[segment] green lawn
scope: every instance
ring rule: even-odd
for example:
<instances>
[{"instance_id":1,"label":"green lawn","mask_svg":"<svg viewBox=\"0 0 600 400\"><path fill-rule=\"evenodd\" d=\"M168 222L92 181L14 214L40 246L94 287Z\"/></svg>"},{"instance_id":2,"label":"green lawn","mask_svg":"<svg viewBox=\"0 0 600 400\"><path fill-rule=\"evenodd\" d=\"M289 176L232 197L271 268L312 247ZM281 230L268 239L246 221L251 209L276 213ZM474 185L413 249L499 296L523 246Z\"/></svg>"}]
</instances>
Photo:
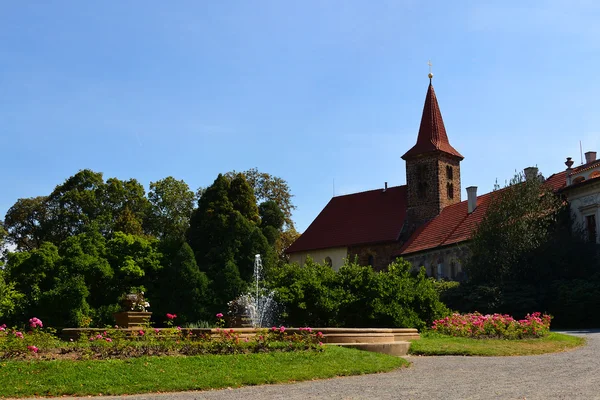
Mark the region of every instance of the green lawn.
<instances>
[{"instance_id":1,"label":"green lawn","mask_svg":"<svg viewBox=\"0 0 600 400\"><path fill-rule=\"evenodd\" d=\"M68 360L46 361L0 361L0 395L8 397L78 395L114 395L153 392L199 390L306 380L389 371L410 364L404 359L376 353L327 346L324 352L277 352L262 354L185 356L165 357L145 357L117 360L74 361Z\"/></svg>"},{"instance_id":2,"label":"green lawn","mask_svg":"<svg viewBox=\"0 0 600 400\"><path fill-rule=\"evenodd\" d=\"M534 355L566 351L583 345L586 341L582 338L558 333L550 333L546 338L515 340L491 339L474 339L459 337L444 336L424 333L420 340L412 341L410 349L410 354L419 355L458 355L481 356L505 356Z\"/></svg>"}]
</instances>

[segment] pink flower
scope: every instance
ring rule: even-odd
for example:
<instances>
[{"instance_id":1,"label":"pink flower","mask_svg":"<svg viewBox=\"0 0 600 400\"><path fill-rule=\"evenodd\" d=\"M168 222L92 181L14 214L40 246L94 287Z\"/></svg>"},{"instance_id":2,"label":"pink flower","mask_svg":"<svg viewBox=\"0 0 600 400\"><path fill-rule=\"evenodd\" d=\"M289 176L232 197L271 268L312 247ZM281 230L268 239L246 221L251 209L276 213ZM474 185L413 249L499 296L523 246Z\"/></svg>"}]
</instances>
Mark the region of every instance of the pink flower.
<instances>
[{"instance_id":1,"label":"pink flower","mask_svg":"<svg viewBox=\"0 0 600 400\"><path fill-rule=\"evenodd\" d=\"M34 353L37 353L39 349L35 346L30 345L32 346L27 346L28 350L29 350Z\"/></svg>"},{"instance_id":2,"label":"pink flower","mask_svg":"<svg viewBox=\"0 0 600 400\"><path fill-rule=\"evenodd\" d=\"M39 328L43 327L43 325L42 321L35 317L34 317L29 320L30 327L32 328L41 327Z\"/></svg>"},{"instance_id":3,"label":"pink flower","mask_svg":"<svg viewBox=\"0 0 600 400\"><path fill-rule=\"evenodd\" d=\"M249 338L247 336L244 340L245 342L249 342Z\"/></svg>"},{"instance_id":4,"label":"pink flower","mask_svg":"<svg viewBox=\"0 0 600 400\"><path fill-rule=\"evenodd\" d=\"M285 332L285 327L283 326L282 325L279 329L279 330L281 333Z\"/></svg>"},{"instance_id":5,"label":"pink flower","mask_svg":"<svg viewBox=\"0 0 600 400\"><path fill-rule=\"evenodd\" d=\"M22 332L17 331L17 332L14 333L15 337L17 337L21 339L23 339L23 337L24 337Z\"/></svg>"},{"instance_id":6,"label":"pink flower","mask_svg":"<svg viewBox=\"0 0 600 400\"><path fill-rule=\"evenodd\" d=\"M160 331L158 328L155 328L154 330L157 335Z\"/></svg>"},{"instance_id":7,"label":"pink flower","mask_svg":"<svg viewBox=\"0 0 600 400\"><path fill-rule=\"evenodd\" d=\"M139 335L143 336L144 335L144 331L143 330L139 330Z\"/></svg>"},{"instance_id":8,"label":"pink flower","mask_svg":"<svg viewBox=\"0 0 600 400\"><path fill-rule=\"evenodd\" d=\"M96 339L102 339L103 338L101 334L97 334L99 335L96 335Z\"/></svg>"},{"instance_id":9,"label":"pink flower","mask_svg":"<svg viewBox=\"0 0 600 400\"><path fill-rule=\"evenodd\" d=\"M112 339L110 338L105 338L106 342L112 342Z\"/></svg>"},{"instance_id":10,"label":"pink flower","mask_svg":"<svg viewBox=\"0 0 600 400\"><path fill-rule=\"evenodd\" d=\"M323 346L323 343L321 342L319 342L319 346Z\"/></svg>"},{"instance_id":11,"label":"pink flower","mask_svg":"<svg viewBox=\"0 0 600 400\"><path fill-rule=\"evenodd\" d=\"M218 313L217 312L216 317L220 319L221 318L223 318L223 314L222 313Z\"/></svg>"},{"instance_id":12,"label":"pink flower","mask_svg":"<svg viewBox=\"0 0 600 400\"><path fill-rule=\"evenodd\" d=\"M173 320L174 319L178 317L176 316L178 315L174 314L167 313L166 316L169 320Z\"/></svg>"},{"instance_id":13,"label":"pink flower","mask_svg":"<svg viewBox=\"0 0 600 400\"><path fill-rule=\"evenodd\" d=\"M179 326L178 326L175 328L179 331L181 331L181 327Z\"/></svg>"}]
</instances>

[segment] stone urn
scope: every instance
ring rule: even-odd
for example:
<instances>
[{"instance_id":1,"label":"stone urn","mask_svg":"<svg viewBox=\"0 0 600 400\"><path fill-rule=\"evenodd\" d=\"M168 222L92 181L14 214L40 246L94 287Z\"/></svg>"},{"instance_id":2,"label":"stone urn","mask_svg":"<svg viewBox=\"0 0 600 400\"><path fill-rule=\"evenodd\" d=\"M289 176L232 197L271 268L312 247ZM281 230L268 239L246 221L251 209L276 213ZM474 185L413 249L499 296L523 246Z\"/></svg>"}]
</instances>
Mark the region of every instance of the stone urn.
<instances>
[{"instance_id":1,"label":"stone urn","mask_svg":"<svg viewBox=\"0 0 600 400\"><path fill-rule=\"evenodd\" d=\"M148 324L149 323L152 312L142 311L125 311L121 312L115 313L113 315L116 321L116 324L121 328L125 328L140 327Z\"/></svg>"},{"instance_id":2,"label":"stone urn","mask_svg":"<svg viewBox=\"0 0 600 400\"><path fill-rule=\"evenodd\" d=\"M122 328L140 327L148 324L152 313L145 310L151 305L145 300L143 291L138 293L131 293L124 295L121 299L121 306L123 311L119 312L113 314L117 325Z\"/></svg>"}]
</instances>

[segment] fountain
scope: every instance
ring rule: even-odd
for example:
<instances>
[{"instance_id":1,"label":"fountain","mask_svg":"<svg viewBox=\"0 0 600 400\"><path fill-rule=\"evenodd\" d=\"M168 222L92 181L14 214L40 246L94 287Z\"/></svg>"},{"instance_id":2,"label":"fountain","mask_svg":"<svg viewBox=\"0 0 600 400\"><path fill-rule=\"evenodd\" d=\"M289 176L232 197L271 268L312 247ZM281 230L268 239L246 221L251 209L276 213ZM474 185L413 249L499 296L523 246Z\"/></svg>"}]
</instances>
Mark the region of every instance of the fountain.
<instances>
[{"instance_id":1,"label":"fountain","mask_svg":"<svg viewBox=\"0 0 600 400\"><path fill-rule=\"evenodd\" d=\"M253 281L253 287L250 292L242 295L228 303L228 314L230 321L230 325L237 327L251 327L255 328L272 326L275 321L277 304L274 300L274 292L263 286L263 269L261 255L256 253L254 262Z\"/></svg>"}]
</instances>

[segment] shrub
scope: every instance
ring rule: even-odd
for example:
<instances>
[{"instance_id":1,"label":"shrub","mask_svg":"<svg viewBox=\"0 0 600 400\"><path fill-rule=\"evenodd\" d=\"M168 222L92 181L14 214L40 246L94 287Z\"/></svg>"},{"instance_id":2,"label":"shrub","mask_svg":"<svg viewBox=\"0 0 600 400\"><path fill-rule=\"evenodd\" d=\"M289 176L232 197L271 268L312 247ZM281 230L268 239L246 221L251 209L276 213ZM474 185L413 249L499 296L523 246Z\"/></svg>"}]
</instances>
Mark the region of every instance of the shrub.
<instances>
[{"instance_id":1,"label":"shrub","mask_svg":"<svg viewBox=\"0 0 600 400\"><path fill-rule=\"evenodd\" d=\"M276 294L276 301L284 307L281 316L286 323L294 326L371 327L404 327L423 328L431 324L435 319L448 315L450 311L439 299L433 280L427 278L424 270L414 275L408 262L399 259L388 267L387 271L376 272L370 266L360 266L354 263L347 263L336 272L326 265L320 265L309 260L302 269L296 265L286 265L274 272L271 284Z\"/></svg>"},{"instance_id":2,"label":"shrub","mask_svg":"<svg viewBox=\"0 0 600 400\"><path fill-rule=\"evenodd\" d=\"M524 319L516 320L511 316L504 314L483 315L477 312L469 314L460 314L456 313L450 316L434 321L432 328L436 332L447 335L454 336L476 338L491 338L512 339L533 338L546 336L549 332L551 317L546 314L542 315L538 311L532 314L528 314Z\"/></svg>"}]
</instances>

